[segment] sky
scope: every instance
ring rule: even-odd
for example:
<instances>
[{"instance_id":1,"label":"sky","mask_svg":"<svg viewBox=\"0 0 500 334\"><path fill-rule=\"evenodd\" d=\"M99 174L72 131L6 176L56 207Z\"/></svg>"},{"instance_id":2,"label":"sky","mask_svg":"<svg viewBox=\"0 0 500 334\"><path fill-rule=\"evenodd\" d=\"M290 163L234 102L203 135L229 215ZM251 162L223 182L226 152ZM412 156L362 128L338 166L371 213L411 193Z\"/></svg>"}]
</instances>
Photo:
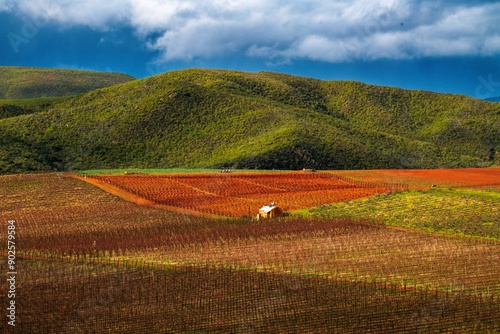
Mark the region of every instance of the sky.
<instances>
[{"instance_id":1,"label":"sky","mask_svg":"<svg viewBox=\"0 0 500 334\"><path fill-rule=\"evenodd\" d=\"M187 68L214 68L249 71L270 71L329 80L354 80L372 84L456 94L463 94L478 98L500 97L500 1L464 0L295 0L209 0L203 1L183 0L0 0L0 65L67 68L119 72L141 78L169 71Z\"/></svg>"}]
</instances>

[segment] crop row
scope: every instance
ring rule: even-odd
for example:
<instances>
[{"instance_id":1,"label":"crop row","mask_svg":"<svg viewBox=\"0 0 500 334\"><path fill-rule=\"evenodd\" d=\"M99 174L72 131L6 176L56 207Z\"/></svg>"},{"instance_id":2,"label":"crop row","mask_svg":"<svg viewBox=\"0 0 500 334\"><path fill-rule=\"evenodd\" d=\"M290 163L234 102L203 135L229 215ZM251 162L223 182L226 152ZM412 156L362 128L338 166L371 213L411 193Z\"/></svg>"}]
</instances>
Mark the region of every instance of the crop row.
<instances>
[{"instance_id":1,"label":"crop row","mask_svg":"<svg viewBox=\"0 0 500 334\"><path fill-rule=\"evenodd\" d=\"M500 254L498 245L475 241L443 239L425 235L402 232L352 221L348 219L313 219L291 218L275 221L224 220L187 216L138 207L124 201L120 206L82 207L78 210L36 210L19 215L16 222L19 232L17 236L22 243L21 253L40 251L47 255L80 258L86 257L143 258L163 263L183 263L188 264L207 263L244 268L274 268L277 272L302 270L316 275L334 270L338 276L352 279L386 277L388 281L400 284L410 280L420 287L446 289L450 283L456 287L463 285L476 288L480 291L500 291L498 283L498 268L491 265ZM0 214L1 219L8 218Z\"/></svg>"},{"instance_id":2,"label":"crop row","mask_svg":"<svg viewBox=\"0 0 500 334\"><path fill-rule=\"evenodd\" d=\"M444 169L422 170L394 170L390 173L417 178L425 180L430 180L444 185L463 186L475 186L498 185L500 184L500 168L465 168L461 169Z\"/></svg>"},{"instance_id":3,"label":"crop row","mask_svg":"<svg viewBox=\"0 0 500 334\"><path fill-rule=\"evenodd\" d=\"M220 269L213 267L163 267L141 262L95 261L82 260L78 262L22 260L19 264L18 286L19 298L25 306L18 309L18 331L29 333L63 333L112 332L116 333L199 332L253 333L276 332L352 333L369 332L399 333L404 332L451 332L464 331L495 332L500 329L500 306L491 295L478 296L467 290L443 294L432 291L418 291L409 286L401 288L381 280L352 283L344 279L335 279L325 276L310 278L298 275L242 271L230 268ZM0 264L0 270L6 271L5 264Z\"/></svg>"},{"instance_id":4,"label":"crop row","mask_svg":"<svg viewBox=\"0 0 500 334\"><path fill-rule=\"evenodd\" d=\"M480 187L496 187L500 186L500 168L464 168L462 169L430 169L408 170L370 170L348 171L334 171L335 174L341 176L360 182L364 181L378 183L402 183L407 184L413 188L428 188L433 185L440 186Z\"/></svg>"},{"instance_id":5,"label":"crop row","mask_svg":"<svg viewBox=\"0 0 500 334\"><path fill-rule=\"evenodd\" d=\"M329 217L348 216L354 218L372 219L384 224L426 230L485 237L500 240L500 202L497 195L488 191L452 189L431 189L424 192L419 191L372 197L366 199L343 203L335 203L310 210L315 217Z\"/></svg>"},{"instance_id":6,"label":"crop row","mask_svg":"<svg viewBox=\"0 0 500 334\"><path fill-rule=\"evenodd\" d=\"M317 217L308 219L292 217L280 220L253 222L248 219L215 219L182 215L125 202L83 182L65 176L45 175L41 178L26 176L0 177L1 193L8 196L8 210L0 211L0 221L15 219L19 238L18 271L19 305L31 305L19 308L19 331L28 333L141 332L147 333L166 332L328 332L350 333L367 332L499 332L499 267L494 265L500 256L499 243L480 240L451 238L401 231L369 224L357 215L356 220L332 216L327 219ZM411 208L407 215L417 214L420 207L466 212L470 215L485 215L497 201L494 194L464 190L449 191L451 196L441 197L443 189L434 189L432 198L421 201L410 196L424 193L410 192L394 195L380 195L365 201L378 200L362 214L381 209L385 212ZM326 192L369 191L376 188L347 187L342 189L296 192L298 201ZM209 184L197 187L190 181L183 184L189 190L219 199L231 197L210 195ZM247 196L233 198L259 202L272 199ZM272 196L284 196L278 200L286 200L287 192L273 192ZM6 261L1 261L0 270L6 272ZM193 202L199 208L207 203ZM262 185L270 191L277 187ZM4 292L5 280L0 286ZM395 202L382 201L395 198Z\"/></svg>"},{"instance_id":7,"label":"crop row","mask_svg":"<svg viewBox=\"0 0 500 334\"><path fill-rule=\"evenodd\" d=\"M125 176L93 176L92 178L102 183L108 183L118 187L127 192L156 203L193 210L216 215L237 217L254 215L260 206L273 202L288 210L292 210L359 198L385 192L391 189L401 188L400 186L365 182L356 182L343 177L324 173L242 173L229 175L206 174L174 176L143 176L139 175Z\"/></svg>"},{"instance_id":8,"label":"crop row","mask_svg":"<svg viewBox=\"0 0 500 334\"><path fill-rule=\"evenodd\" d=\"M490 265L500 256L499 246L478 241L454 240L397 231L363 225L363 219L357 217L358 223L348 219L329 218L301 219L290 217L284 220L255 222L245 219L214 219L178 214L136 205L116 199L93 187L83 187L75 192L75 184L81 183L68 177L44 178L45 187L35 187L36 179L26 183L24 188L15 189L11 187L12 194L20 199L35 194L35 198L42 198L44 189L53 189L57 186L62 190L53 196L54 204L37 206L34 201L17 201L17 211L0 212L0 219L4 221L15 218L23 248L19 251L42 251L49 254L79 257L87 256L140 257L167 263L172 262L193 264L209 262L214 264L231 265L243 268L254 267L269 267L278 270L305 270L314 273L336 270L339 276L355 279L361 277L387 277L390 281L401 284L406 280L416 281L419 286L444 288L447 284L475 286L480 290L500 291L498 284L498 268ZM462 199L467 205L457 207L457 213L469 208L474 216L487 202L476 202L474 197ZM412 204L416 210L425 203L413 200L397 202L382 212L399 210ZM97 205L90 200L74 206L66 201L71 198L97 198ZM442 203L434 197L429 203L438 203L441 211L453 206L452 201ZM365 212L383 207L384 202L378 202ZM379 201L384 198L398 198L406 194L376 197ZM106 203L102 198L112 199Z\"/></svg>"}]
</instances>

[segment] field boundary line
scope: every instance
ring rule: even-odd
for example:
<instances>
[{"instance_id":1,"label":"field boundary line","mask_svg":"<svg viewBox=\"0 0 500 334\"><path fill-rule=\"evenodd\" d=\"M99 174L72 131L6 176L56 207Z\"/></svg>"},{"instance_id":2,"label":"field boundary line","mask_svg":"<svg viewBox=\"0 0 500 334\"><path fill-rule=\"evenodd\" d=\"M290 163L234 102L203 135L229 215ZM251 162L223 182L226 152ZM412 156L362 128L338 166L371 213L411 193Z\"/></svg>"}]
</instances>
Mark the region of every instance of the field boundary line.
<instances>
[{"instance_id":1,"label":"field boundary line","mask_svg":"<svg viewBox=\"0 0 500 334\"><path fill-rule=\"evenodd\" d=\"M288 192L288 190L286 189L275 187L269 186L259 182L251 181L243 177L235 176L235 178L237 178L242 181L250 184L255 185L262 187L267 188L271 190L282 192Z\"/></svg>"},{"instance_id":2,"label":"field boundary line","mask_svg":"<svg viewBox=\"0 0 500 334\"><path fill-rule=\"evenodd\" d=\"M184 186L192 189L199 192L217 197L226 197L216 193L212 193L212 192L201 189L178 180L178 178L173 178L167 177L168 180L174 183L176 183L180 184Z\"/></svg>"}]
</instances>

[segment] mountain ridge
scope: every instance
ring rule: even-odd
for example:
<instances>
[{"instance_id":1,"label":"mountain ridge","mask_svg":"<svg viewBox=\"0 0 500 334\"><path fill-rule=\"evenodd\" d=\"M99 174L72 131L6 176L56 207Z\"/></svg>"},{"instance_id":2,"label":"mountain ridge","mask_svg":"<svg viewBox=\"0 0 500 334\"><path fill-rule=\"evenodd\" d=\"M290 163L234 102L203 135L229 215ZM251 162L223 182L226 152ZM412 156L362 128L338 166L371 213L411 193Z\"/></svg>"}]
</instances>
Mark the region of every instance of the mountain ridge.
<instances>
[{"instance_id":1,"label":"mountain ridge","mask_svg":"<svg viewBox=\"0 0 500 334\"><path fill-rule=\"evenodd\" d=\"M60 99L39 112L0 120L0 172L7 173L35 170L67 170L113 168L219 167L230 166L242 168L283 169L317 168L322 169L412 168L488 166L497 163L500 143L500 106L460 95L443 94L370 85L352 81L325 81L270 72L256 73L222 70L189 69L170 72Z\"/></svg>"}]
</instances>

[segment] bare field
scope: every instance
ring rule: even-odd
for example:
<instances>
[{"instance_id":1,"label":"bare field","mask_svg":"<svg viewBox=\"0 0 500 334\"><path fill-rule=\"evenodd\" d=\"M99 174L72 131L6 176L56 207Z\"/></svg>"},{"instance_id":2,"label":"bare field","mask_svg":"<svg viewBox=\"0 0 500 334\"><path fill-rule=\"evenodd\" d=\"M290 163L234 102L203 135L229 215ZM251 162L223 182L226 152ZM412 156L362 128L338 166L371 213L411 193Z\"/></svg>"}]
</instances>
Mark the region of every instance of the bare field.
<instances>
[{"instance_id":1,"label":"bare field","mask_svg":"<svg viewBox=\"0 0 500 334\"><path fill-rule=\"evenodd\" d=\"M371 332L398 333L404 331L425 332L499 331L500 268L495 265L500 255L500 242L433 235L372 225L369 220L332 217L327 219L293 217L277 220L255 222L247 218L213 218L172 212L122 199L67 174L1 175L0 180L1 221L15 220L17 229L19 285L19 323L26 332L43 334L63 327L62 333L113 332L117 333L148 332L219 332L252 333L279 332L356 333ZM165 182L163 176L154 176L161 182L136 182L138 188L155 189L158 195L165 189L185 189L174 196L171 191L168 204L181 206L187 193L217 198L245 199L247 195L260 203L268 193L286 200L287 192L296 193L290 202L315 193L372 189L375 182L366 180L350 182L332 178L325 178L326 187L322 189L322 176L309 176L312 183L302 185L276 173L277 180L264 174L250 178L215 174L210 180L197 175L186 181L183 174ZM191 210L200 210L206 200L192 202ZM2 245L6 245L6 234L2 232ZM6 273L5 260L0 269ZM8 301L2 295L2 305Z\"/></svg>"}]
</instances>

